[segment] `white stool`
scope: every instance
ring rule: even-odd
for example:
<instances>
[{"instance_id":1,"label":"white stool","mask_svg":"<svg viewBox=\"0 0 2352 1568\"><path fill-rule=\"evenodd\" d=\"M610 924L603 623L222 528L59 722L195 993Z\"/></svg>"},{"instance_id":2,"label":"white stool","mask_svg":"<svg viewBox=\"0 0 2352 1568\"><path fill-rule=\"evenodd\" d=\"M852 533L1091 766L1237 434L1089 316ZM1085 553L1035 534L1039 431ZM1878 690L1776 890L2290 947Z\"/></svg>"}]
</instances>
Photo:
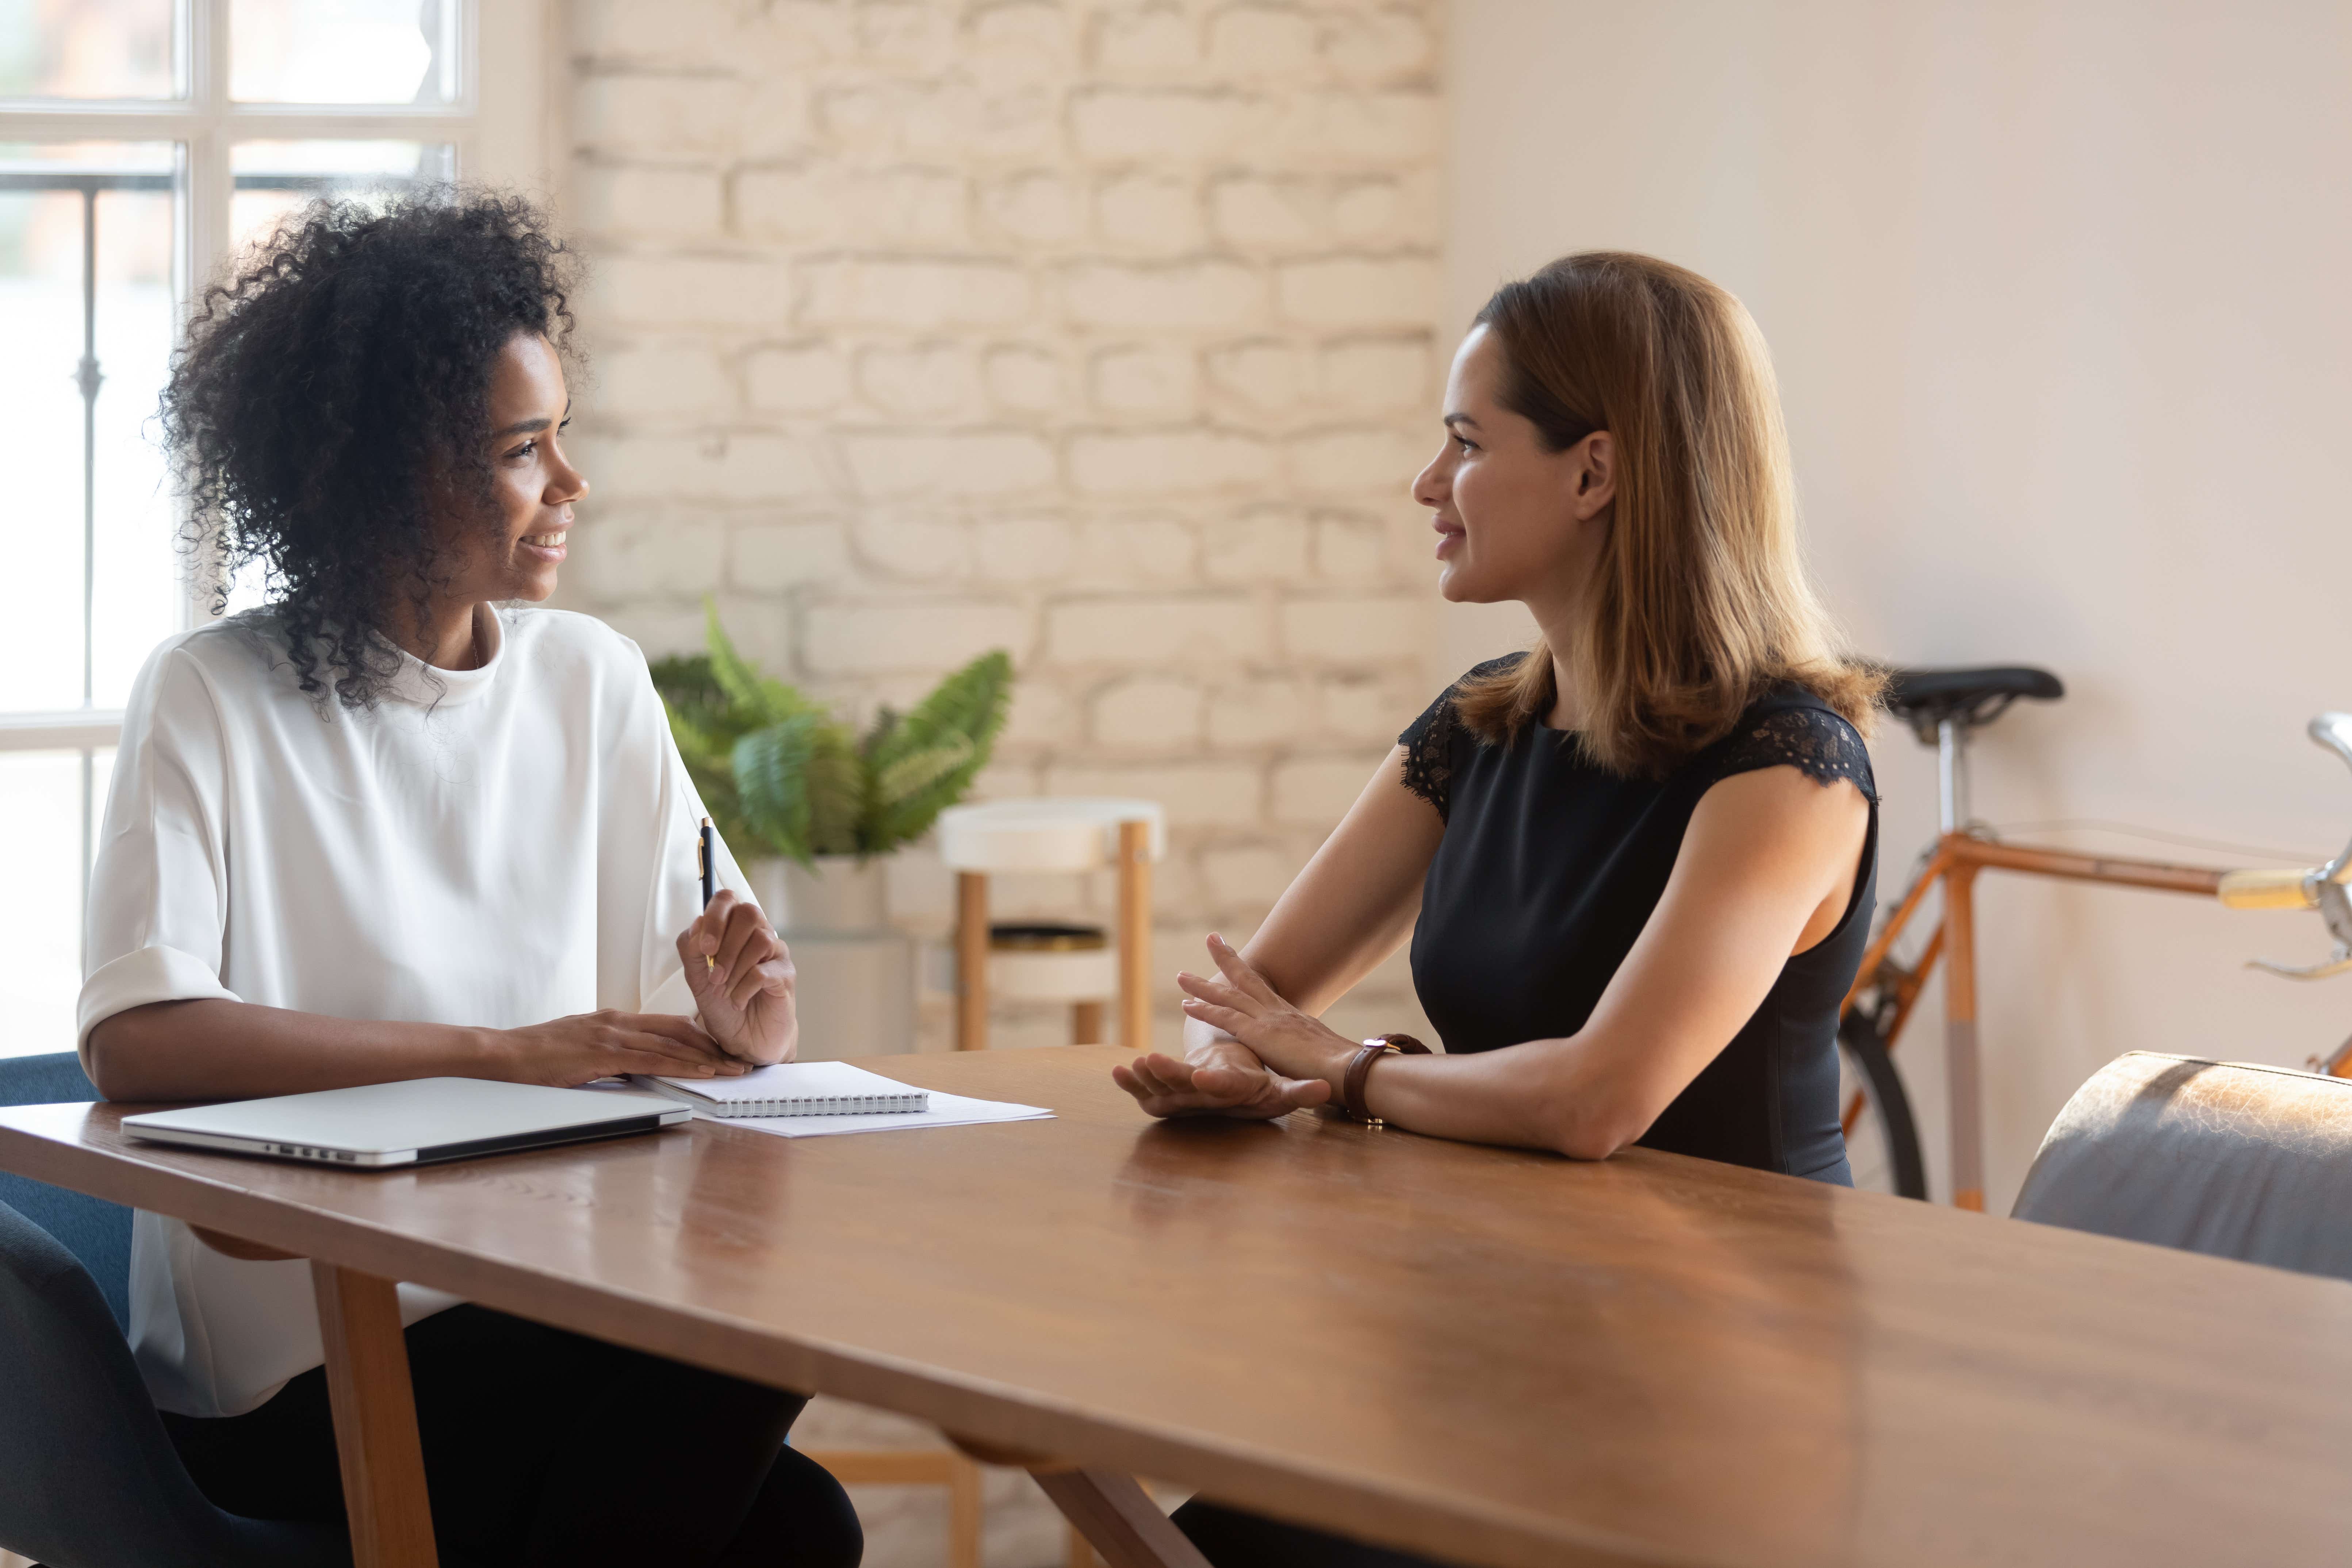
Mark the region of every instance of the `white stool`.
<instances>
[{"instance_id":1,"label":"white stool","mask_svg":"<svg viewBox=\"0 0 2352 1568\"><path fill-rule=\"evenodd\" d=\"M938 819L938 840L944 863L958 873L956 1047L961 1050L985 1048L991 990L1013 996L1073 1003L1075 1034L1100 1033L1100 1000L1116 994L1118 1005L1118 1044L1138 1051L1150 1045L1150 866L1166 853L1165 814L1159 803L1141 799L1069 797L997 801L949 808ZM1118 878L1115 949L1076 947L991 952L988 876L1015 872L1086 872L1115 865Z\"/></svg>"}]
</instances>

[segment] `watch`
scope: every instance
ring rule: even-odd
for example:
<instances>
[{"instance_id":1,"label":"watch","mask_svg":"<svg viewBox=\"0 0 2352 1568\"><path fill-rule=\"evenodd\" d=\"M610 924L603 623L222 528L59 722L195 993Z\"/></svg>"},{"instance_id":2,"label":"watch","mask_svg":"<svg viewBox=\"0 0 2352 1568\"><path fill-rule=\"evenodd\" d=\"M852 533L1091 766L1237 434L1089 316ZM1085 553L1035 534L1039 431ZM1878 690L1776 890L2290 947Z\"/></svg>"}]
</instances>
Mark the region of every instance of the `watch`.
<instances>
[{"instance_id":1,"label":"watch","mask_svg":"<svg viewBox=\"0 0 2352 1568\"><path fill-rule=\"evenodd\" d=\"M1366 1126L1377 1128L1385 1125L1384 1120L1370 1114L1363 1102L1364 1087L1372 1063L1387 1054L1432 1054L1426 1045L1408 1034L1390 1033L1367 1038L1349 1063L1342 1079L1340 1106L1345 1114Z\"/></svg>"}]
</instances>

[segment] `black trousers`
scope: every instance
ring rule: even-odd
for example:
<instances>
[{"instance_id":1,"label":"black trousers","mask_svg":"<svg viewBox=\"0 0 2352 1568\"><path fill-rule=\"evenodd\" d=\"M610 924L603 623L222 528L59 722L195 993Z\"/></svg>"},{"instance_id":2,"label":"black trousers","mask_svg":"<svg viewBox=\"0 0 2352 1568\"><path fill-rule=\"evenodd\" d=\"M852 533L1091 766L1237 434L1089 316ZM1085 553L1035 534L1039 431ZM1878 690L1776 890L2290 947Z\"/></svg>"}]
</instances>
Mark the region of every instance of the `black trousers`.
<instances>
[{"instance_id":1,"label":"black trousers","mask_svg":"<svg viewBox=\"0 0 2352 1568\"><path fill-rule=\"evenodd\" d=\"M847 1496L830 1474L784 1444L805 1399L466 1304L415 1323L405 1332L434 1521L445 1564L529 1568L856 1568L863 1534ZM250 1414L211 1420L165 1415L165 1424L199 1488L220 1507L254 1518L341 1521L344 1504L323 1369L312 1369Z\"/></svg>"},{"instance_id":2,"label":"black trousers","mask_svg":"<svg viewBox=\"0 0 2352 1568\"><path fill-rule=\"evenodd\" d=\"M1171 1520L1214 1568L1444 1568L1432 1560L1353 1541L1196 1500L1179 1507Z\"/></svg>"}]
</instances>

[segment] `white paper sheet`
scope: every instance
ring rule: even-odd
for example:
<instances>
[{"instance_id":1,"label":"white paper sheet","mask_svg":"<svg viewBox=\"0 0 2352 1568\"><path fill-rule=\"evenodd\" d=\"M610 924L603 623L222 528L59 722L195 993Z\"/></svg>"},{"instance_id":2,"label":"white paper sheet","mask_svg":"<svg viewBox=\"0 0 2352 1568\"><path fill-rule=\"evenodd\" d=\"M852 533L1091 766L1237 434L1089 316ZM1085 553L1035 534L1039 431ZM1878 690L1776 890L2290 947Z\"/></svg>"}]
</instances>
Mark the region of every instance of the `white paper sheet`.
<instances>
[{"instance_id":1,"label":"white paper sheet","mask_svg":"<svg viewBox=\"0 0 2352 1568\"><path fill-rule=\"evenodd\" d=\"M697 1111L697 1118L785 1137L803 1137L907 1129L965 1125L1052 1118L1054 1113L1046 1108L972 1099L930 1090L928 1109L919 1112L718 1118Z\"/></svg>"}]
</instances>

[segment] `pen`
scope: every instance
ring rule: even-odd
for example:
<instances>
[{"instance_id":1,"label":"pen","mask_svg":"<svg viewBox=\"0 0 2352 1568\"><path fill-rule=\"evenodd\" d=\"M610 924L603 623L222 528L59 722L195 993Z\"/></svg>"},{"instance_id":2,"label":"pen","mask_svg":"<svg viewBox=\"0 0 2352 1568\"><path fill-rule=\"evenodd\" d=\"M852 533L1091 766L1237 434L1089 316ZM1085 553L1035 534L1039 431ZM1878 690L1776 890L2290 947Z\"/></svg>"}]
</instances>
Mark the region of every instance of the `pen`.
<instances>
[{"instance_id":1,"label":"pen","mask_svg":"<svg viewBox=\"0 0 2352 1568\"><path fill-rule=\"evenodd\" d=\"M713 829L711 818L705 816L700 819L697 853L701 906L706 912L714 896L715 869L713 857ZM706 955L706 970L715 969L715 956Z\"/></svg>"}]
</instances>

